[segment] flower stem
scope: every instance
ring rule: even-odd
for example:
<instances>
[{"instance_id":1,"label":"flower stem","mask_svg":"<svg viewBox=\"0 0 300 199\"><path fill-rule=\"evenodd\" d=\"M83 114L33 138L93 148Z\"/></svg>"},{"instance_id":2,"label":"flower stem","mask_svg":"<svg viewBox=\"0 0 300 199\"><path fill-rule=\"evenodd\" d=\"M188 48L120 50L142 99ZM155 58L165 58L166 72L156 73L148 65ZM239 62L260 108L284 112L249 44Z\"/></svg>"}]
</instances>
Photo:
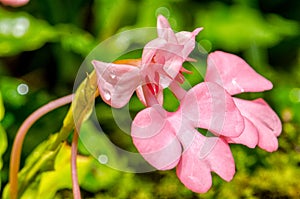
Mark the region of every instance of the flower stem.
<instances>
[{"instance_id":1,"label":"flower stem","mask_svg":"<svg viewBox=\"0 0 300 199\"><path fill-rule=\"evenodd\" d=\"M169 86L170 90L171 90L178 100L182 100L185 95L188 92L182 88L177 82L173 81Z\"/></svg>"},{"instance_id":2,"label":"flower stem","mask_svg":"<svg viewBox=\"0 0 300 199\"><path fill-rule=\"evenodd\" d=\"M76 127L74 130L72 142L71 155L71 169L72 181L73 193L74 199L81 199L80 188L78 181L77 170L77 166L76 162L77 152L78 144L79 130L78 132Z\"/></svg>"},{"instance_id":3,"label":"flower stem","mask_svg":"<svg viewBox=\"0 0 300 199\"><path fill-rule=\"evenodd\" d=\"M20 163L21 151L24 139L30 127L41 117L51 111L55 109L71 102L73 98L73 94L71 94L64 97L54 100L43 106L31 114L23 123L19 129L13 144L10 161L9 181L10 185L10 199L17 199L18 195L18 174Z\"/></svg>"}]
</instances>

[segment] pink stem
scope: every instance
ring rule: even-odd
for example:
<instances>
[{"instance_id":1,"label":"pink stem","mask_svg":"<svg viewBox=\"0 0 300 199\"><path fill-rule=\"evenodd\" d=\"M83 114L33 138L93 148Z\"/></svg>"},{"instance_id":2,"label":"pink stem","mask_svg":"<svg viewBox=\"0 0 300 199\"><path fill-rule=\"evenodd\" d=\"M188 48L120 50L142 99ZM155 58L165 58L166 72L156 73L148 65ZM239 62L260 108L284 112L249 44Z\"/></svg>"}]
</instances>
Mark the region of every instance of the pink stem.
<instances>
[{"instance_id":1,"label":"pink stem","mask_svg":"<svg viewBox=\"0 0 300 199\"><path fill-rule=\"evenodd\" d=\"M78 139L79 135L76 128L75 129L73 135L72 143L71 154L71 165L72 183L74 199L81 199L80 189L78 181L77 170L77 166L76 161L77 153Z\"/></svg>"},{"instance_id":2,"label":"pink stem","mask_svg":"<svg viewBox=\"0 0 300 199\"><path fill-rule=\"evenodd\" d=\"M179 101L183 99L183 98L187 92L187 91L182 88L177 82L173 81L169 86L170 90L172 91Z\"/></svg>"},{"instance_id":3,"label":"pink stem","mask_svg":"<svg viewBox=\"0 0 300 199\"><path fill-rule=\"evenodd\" d=\"M13 144L11 155L10 164L9 178L10 188L10 199L17 199L18 195L18 174L20 163L21 151L24 139L30 127L41 117L51 111L59 107L69 103L72 102L73 96L73 94L70 94L70 95L54 100L43 106L31 114L23 123L19 129Z\"/></svg>"}]
</instances>

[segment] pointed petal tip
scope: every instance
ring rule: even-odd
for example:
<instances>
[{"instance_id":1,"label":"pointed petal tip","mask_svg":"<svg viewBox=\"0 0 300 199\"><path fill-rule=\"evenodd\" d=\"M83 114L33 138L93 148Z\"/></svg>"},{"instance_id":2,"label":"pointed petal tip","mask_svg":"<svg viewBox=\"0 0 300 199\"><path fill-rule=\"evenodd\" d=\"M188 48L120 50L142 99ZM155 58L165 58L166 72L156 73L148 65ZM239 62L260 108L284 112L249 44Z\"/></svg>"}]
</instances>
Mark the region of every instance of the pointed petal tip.
<instances>
[{"instance_id":1,"label":"pointed petal tip","mask_svg":"<svg viewBox=\"0 0 300 199\"><path fill-rule=\"evenodd\" d=\"M97 65L98 63L98 61L96 60L92 60L91 62L93 66Z\"/></svg>"},{"instance_id":2,"label":"pointed petal tip","mask_svg":"<svg viewBox=\"0 0 300 199\"><path fill-rule=\"evenodd\" d=\"M196 28L193 32L194 35L196 35L205 28L201 27L198 27L200 28Z\"/></svg>"},{"instance_id":3,"label":"pointed petal tip","mask_svg":"<svg viewBox=\"0 0 300 199\"><path fill-rule=\"evenodd\" d=\"M170 28L170 25L167 19L167 18L160 14L159 14L157 18L157 27L161 29L168 28Z\"/></svg>"},{"instance_id":4,"label":"pointed petal tip","mask_svg":"<svg viewBox=\"0 0 300 199\"><path fill-rule=\"evenodd\" d=\"M158 20L166 20L166 18L161 14L160 14L157 16Z\"/></svg>"},{"instance_id":5,"label":"pointed petal tip","mask_svg":"<svg viewBox=\"0 0 300 199\"><path fill-rule=\"evenodd\" d=\"M96 60L92 60L91 63L93 66L95 70L97 66L97 68L103 68L103 66L106 67L111 63L108 63Z\"/></svg>"},{"instance_id":6,"label":"pointed petal tip","mask_svg":"<svg viewBox=\"0 0 300 199\"><path fill-rule=\"evenodd\" d=\"M266 88L268 89L266 90L271 90L273 87L273 85L271 81L267 80L267 84L266 82L267 85Z\"/></svg>"}]
</instances>

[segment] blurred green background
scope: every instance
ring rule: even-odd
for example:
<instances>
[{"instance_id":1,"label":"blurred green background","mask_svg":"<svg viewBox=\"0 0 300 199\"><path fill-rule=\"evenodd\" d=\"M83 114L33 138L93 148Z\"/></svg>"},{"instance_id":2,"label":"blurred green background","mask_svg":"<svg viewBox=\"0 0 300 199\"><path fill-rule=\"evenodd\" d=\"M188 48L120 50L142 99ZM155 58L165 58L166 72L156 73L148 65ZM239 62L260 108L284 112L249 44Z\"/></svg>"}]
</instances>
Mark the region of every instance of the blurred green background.
<instances>
[{"instance_id":1,"label":"blurred green background","mask_svg":"<svg viewBox=\"0 0 300 199\"><path fill-rule=\"evenodd\" d=\"M260 94L247 94L246 98L263 97L279 115L283 123L283 131L279 139L279 150L271 154L259 149L249 149L243 146L231 146L237 169L234 179L230 182L223 181L217 175L213 175L213 185L210 191L205 194L196 194L185 188L176 177L175 171L159 171L142 174L136 174L121 172L99 164L80 146L79 176L84 198L300 198L300 51L299 20L300 0L221 0L217 1L175 0L154 1L150 0L71 0L45 0L41 1L31 0L26 6L16 8L0 6L0 169L1 173L0 196L8 181L9 161L10 151L17 129L29 114L42 105L54 99L71 93L78 69L86 56L100 42L119 32L140 27L155 27L157 14L162 14L168 18L173 29L177 31L185 30L191 31L197 27L205 27L195 40L202 46L199 50L206 51L222 50L242 56L257 71L272 81L274 85L273 90ZM69 149L66 144L56 158L55 171L42 173L30 185L23 198L72 198L70 175L68 167ZM47 139L49 135L59 130L68 107L64 107L50 113L42 118L33 126L25 140L22 155L22 164L37 145ZM96 107L102 114L101 125L114 143L128 150L134 150L130 137L122 132L115 124L110 108L98 99Z\"/></svg>"}]
</instances>

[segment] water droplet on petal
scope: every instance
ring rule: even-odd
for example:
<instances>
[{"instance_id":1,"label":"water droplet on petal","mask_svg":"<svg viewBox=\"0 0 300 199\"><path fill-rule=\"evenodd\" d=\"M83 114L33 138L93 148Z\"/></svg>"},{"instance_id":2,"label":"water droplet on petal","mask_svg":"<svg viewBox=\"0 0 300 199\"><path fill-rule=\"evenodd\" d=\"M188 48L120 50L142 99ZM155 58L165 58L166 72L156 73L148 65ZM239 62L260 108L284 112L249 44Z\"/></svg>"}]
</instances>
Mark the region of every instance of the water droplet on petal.
<instances>
[{"instance_id":1,"label":"water droplet on petal","mask_svg":"<svg viewBox=\"0 0 300 199\"><path fill-rule=\"evenodd\" d=\"M237 83L237 82L235 78L233 79L232 80L232 84L236 87L242 92L246 91Z\"/></svg>"},{"instance_id":2,"label":"water droplet on petal","mask_svg":"<svg viewBox=\"0 0 300 199\"><path fill-rule=\"evenodd\" d=\"M111 95L109 91L104 91L104 96L105 100L110 100L111 99Z\"/></svg>"},{"instance_id":3,"label":"water droplet on petal","mask_svg":"<svg viewBox=\"0 0 300 199\"><path fill-rule=\"evenodd\" d=\"M116 75L113 73L111 73L110 76L113 80L114 79L116 78Z\"/></svg>"}]
</instances>

